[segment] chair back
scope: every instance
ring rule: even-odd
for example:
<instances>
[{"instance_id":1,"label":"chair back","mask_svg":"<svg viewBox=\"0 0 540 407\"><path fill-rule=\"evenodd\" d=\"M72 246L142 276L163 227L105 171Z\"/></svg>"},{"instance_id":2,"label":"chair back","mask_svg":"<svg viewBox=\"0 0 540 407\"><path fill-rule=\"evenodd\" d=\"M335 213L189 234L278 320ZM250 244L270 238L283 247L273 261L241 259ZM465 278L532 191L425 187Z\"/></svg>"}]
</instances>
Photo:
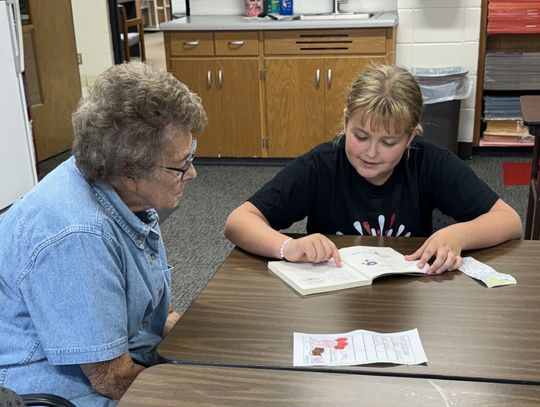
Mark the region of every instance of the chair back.
<instances>
[{"instance_id":1,"label":"chair back","mask_svg":"<svg viewBox=\"0 0 540 407\"><path fill-rule=\"evenodd\" d=\"M0 407L23 407L27 406L62 407L76 407L75 405L65 398L51 394L45 393L25 394L19 395L6 387L0 386Z\"/></svg>"},{"instance_id":2,"label":"chair back","mask_svg":"<svg viewBox=\"0 0 540 407\"><path fill-rule=\"evenodd\" d=\"M143 63L146 59L145 53L144 34L142 17L128 18L127 12L125 6L121 4L118 4L118 12L121 40L123 47L124 61L129 62L131 59L130 47L137 44L139 48L139 55ZM135 27L136 31L130 31L130 27Z\"/></svg>"},{"instance_id":3,"label":"chair back","mask_svg":"<svg viewBox=\"0 0 540 407\"><path fill-rule=\"evenodd\" d=\"M12 407L25 406L24 402L21 397L6 387L0 386L0 407Z\"/></svg>"}]
</instances>

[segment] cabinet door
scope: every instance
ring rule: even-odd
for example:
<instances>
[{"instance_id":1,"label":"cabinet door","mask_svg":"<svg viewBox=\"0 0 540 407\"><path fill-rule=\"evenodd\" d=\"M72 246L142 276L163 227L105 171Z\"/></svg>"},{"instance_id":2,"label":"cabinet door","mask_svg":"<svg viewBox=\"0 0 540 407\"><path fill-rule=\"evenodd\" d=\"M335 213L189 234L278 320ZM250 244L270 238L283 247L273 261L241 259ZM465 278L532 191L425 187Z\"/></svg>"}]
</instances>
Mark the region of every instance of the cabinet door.
<instances>
[{"instance_id":1,"label":"cabinet door","mask_svg":"<svg viewBox=\"0 0 540 407\"><path fill-rule=\"evenodd\" d=\"M77 104L81 96L81 85L78 66L71 5L71 1L65 0L46 1L32 0L28 2L33 25L32 44L24 44L27 49L25 53L32 52L37 69L36 76L39 82L40 103L31 106L31 110L37 157L38 162L70 149L73 141L73 130L71 122L71 113L76 110ZM2 64L5 58L2 52Z\"/></svg>"},{"instance_id":2,"label":"cabinet door","mask_svg":"<svg viewBox=\"0 0 540 407\"><path fill-rule=\"evenodd\" d=\"M297 157L325 140L324 69L324 58L267 58L265 62L266 74L266 96L268 151L269 157Z\"/></svg>"},{"instance_id":3,"label":"cabinet door","mask_svg":"<svg viewBox=\"0 0 540 407\"><path fill-rule=\"evenodd\" d=\"M191 90L199 95L208 117L208 125L204 131L198 135L198 140L197 155L204 157L217 157L220 153L220 134L216 132L219 126L218 120L219 112L218 107L216 102L217 82L215 75L215 60L212 58L200 58L196 59L173 59L171 62L172 72L175 77L188 86Z\"/></svg>"},{"instance_id":4,"label":"cabinet door","mask_svg":"<svg viewBox=\"0 0 540 407\"><path fill-rule=\"evenodd\" d=\"M326 132L325 134L326 140L333 140L336 136L343 128L343 111L348 93L353 81L359 73L365 69L371 62L376 63L385 63L385 57L374 58L370 57L342 57L338 58L329 58L325 60L325 72L326 96L325 100L326 112Z\"/></svg>"},{"instance_id":5,"label":"cabinet door","mask_svg":"<svg viewBox=\"0 0 540 407\"><path fill-rule=\"evenodd\" d=\"M215 118L214 129L219 129L219 134L213 137L219 138L221 148L219 153L223 157L250 157L261 156L261 103L259 58L224 58L216 60L216 95L217 109Z\"/></svg>"}]
</instances>

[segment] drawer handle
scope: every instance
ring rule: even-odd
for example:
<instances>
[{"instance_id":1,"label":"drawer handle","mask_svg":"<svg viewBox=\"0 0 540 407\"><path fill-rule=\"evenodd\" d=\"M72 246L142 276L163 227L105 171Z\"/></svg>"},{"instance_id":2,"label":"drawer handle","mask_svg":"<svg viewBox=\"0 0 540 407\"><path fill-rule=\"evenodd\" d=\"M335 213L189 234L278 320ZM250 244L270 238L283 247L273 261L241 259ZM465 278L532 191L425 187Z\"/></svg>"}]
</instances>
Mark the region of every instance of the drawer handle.
<instances>
[{"instance_id":1,"label":"drawer handle","mask_svg":"<svg viewBox=\"0 0 540 407\"><path fill-rule=\"evenodd\" d=\"M316 79L315 77L316 83L316 88L319 88L320 87L321 71L322 70L318 69L316 71Z\"/></svg>"},{"instance_id":2,"label":"drawer handle","mask_svg":"<svg viewBox=\"0 0 540 407\"><path fill-rule=\"evenodd\" d=\"M222 88L223 84L223 73L221 69L218 72L218 87L221 88Z\"/></svg>"},{"instance_id":3,"label":"drawer handle","mask_svg":"<svg viewBox=\"0 0 540 407\"><path fill-rule=\"evenodd\" d=\"M199 44L199 40L192 40L190 41L184 41L184 45L187 46L192 46L190 47L198 46Z\"/></svg>"},{"instance_id":4,"label":"drawer handle","mask_svg":"<svg viewBox=\"0 0 540 407\"><path fill-rule=\"evenodd\" d=\"M207 88L210 89L212 85L211 70L208 70L207 73Z\"/></svg>"},{"instance_id":5,"label":"drawer handle","mask_svg":"<svg viewBox=\"0 0 540 407\"><path fill-rule=\"evenodd\" d=\"M243 46L245 42L242 40L233 40L229 41L229 46Z\"/></svg>"},{"instance_id":6,"label":"drawer handle","mask_svg":"<svg viewBox=\"0 0 540 407\"><path fill-rule=\"evenodd\" d=\"M332 86L332 69L328 69L327 74L327 78L328 88L331 88Z\"/></svg>"}]
</instances>

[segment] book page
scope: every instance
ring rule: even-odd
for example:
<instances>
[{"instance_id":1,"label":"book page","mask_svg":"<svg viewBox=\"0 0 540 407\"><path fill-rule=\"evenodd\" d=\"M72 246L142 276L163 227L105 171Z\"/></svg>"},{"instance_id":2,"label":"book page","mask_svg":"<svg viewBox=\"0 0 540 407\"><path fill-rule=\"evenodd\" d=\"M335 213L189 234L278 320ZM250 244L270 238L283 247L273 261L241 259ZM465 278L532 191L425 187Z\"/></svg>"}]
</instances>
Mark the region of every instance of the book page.
<instances>
[{"instance_id":1,"label":"book page","mask_svg":"<svg viewBox=\"0 0 540 407\"><path fill-rule=\"evenodd\" d=\"M363 281L367 286L371 281L358 273L358 272L346 265L338 267L331 261L316 264L308 263L292 263L281 261L268 262L269 269L279 276L294 288L303 294L335 290L352 286L362 285Z\"/></svg>"},{"instance_id":2,"label":"book page","mask_svg":"<svg viewBox=\"0 0 540 407\"><path fill-rule=\"evenodd\" d=\"M429 268L428 264L421 270L417 266L418 261L407 261L402 254L391 248L387 247L353 246L351 247L343 248L339 250L343 262L352 267L363 274L367 277L372 280L377 277L387 274L405 274L410 273L425 274Z\"/></svg>"},{"instance_id":3,"label":"book page","mask_svg":"<svg viewBox=\"0 0 540 407\"><path fill-rule=\"evenodd\" d=\"M428 362L417 329L408 331L393 333L380 333L364 330L358 330L341 334L316 334L294 333L294 366L315 366L328 365L332 366L357 365L375 363L391 363L413 365Z\"/></svg>"}]
</instances>

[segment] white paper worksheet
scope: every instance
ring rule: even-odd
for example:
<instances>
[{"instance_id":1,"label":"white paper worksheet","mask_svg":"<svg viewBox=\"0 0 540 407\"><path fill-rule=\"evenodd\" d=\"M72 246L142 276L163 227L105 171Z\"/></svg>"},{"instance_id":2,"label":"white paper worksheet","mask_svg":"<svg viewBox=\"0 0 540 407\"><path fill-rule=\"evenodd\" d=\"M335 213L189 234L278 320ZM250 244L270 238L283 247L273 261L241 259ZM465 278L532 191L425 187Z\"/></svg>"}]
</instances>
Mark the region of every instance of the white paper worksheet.
<instances>
[{"instance_id":1,"label":"white paper worksheet","mask_svg":"<svg viewBox=\"0 0 540 407\"><path fill-rule=\"evenodd\" d=\"M309 366L328 365L335 366L368 364L373 363L389 363L413 365L427 362L427 358L423 349L417 329L393 333L380 333L364 330L358 330L341 334L318 334L294 333L294 366Z\"/></svg>"}]
</instances>

